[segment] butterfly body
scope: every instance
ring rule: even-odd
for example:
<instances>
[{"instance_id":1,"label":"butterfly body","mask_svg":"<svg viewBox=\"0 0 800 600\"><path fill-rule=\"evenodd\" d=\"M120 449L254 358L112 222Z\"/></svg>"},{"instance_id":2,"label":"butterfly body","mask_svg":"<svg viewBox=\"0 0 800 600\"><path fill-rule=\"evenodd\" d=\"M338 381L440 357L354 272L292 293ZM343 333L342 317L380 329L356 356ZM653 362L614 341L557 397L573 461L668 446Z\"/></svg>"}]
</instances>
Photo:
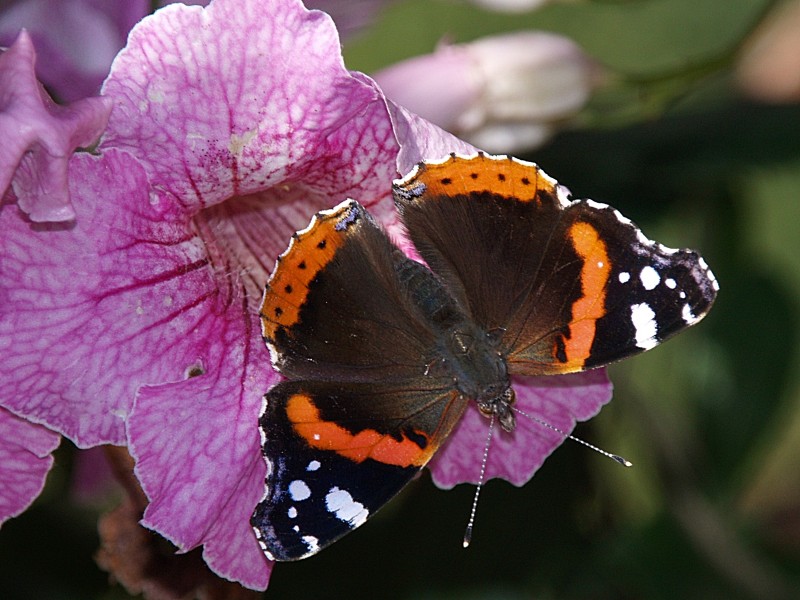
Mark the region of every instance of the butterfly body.
<instances>
[{"instance_id":1,"label":"butterfly body","mask_svg":"<svg viewBox=\"0 0 800 600\"><path fill-rule=\"evenodd\" d=\"M693 251L668 249L645 238L635 226L610 207L585 200L569 200L566 190L530 163L479 154L473 157L452 156L441 163L422 163L407 177L394 183L394 198L408 233L426 266L405 256L361 205L351 199L316 215L309 226L296 234L272 274L261 306L262 330L276 367L287 379L269 390L259 422L268 469L264 495L251 520L260 544L269 558L288 561L310 556L360 525L417 474L446 439L471 401L513 435L514 428L512 375L553 375L595 368L645 350L698 321L709 309L719 287L704 261Z\"/></svg>"}]
</instances>

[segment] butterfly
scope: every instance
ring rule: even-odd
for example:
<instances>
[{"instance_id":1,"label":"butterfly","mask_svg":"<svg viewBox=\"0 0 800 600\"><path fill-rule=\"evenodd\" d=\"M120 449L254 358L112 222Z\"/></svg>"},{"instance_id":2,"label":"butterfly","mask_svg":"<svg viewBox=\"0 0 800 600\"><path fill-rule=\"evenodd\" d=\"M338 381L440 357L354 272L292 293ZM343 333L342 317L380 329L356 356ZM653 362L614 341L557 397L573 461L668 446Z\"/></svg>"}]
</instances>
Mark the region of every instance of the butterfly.
<instances>
[{"instance_id":1,"label":"butterfly","mask_svg":"<svg viewBox=\"0 0 800 600\"><path fill-rule=\"evenodd\" d=\"M260 545L269 559L283 561L309 557L364 523L426 465L453 429L471 401L509 433L515 430L513 375L556 375L594 369L649 349L704 318L720 289L709 267L695 251L669 249L646 238L634 224L611 207L587 199L571 200L567 191L534 164L511 158L480 153L467 157L454 154L439 162L420 162L408 176L393 183L393 197L407 233L425 264L407 257L361 204L351 199L315 215L308 227L295 233L287 250L280 256L267 285L260 310L262 329L275 368L286 378L267 392L259 422L267 471L264 496L250 519Z\"/></svg>"}]
</instances>

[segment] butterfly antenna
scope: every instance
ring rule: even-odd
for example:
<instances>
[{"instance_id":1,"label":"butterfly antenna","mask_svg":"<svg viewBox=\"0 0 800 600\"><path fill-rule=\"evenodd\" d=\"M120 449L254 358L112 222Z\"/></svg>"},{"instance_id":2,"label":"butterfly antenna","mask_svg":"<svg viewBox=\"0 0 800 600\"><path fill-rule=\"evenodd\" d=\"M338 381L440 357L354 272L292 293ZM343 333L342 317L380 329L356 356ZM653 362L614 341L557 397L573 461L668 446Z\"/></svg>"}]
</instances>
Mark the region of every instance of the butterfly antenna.
<instances>
[{"instance_id":1,"label":"butterfly antenna","mask_svg":"<svg viewBox=\"0 0 800 600\"><path fill-rule=\"evenodd\" d=\"M595 446L589 443L584 440L569 434L547 422L525 412L513 406L512 410L529 419L576 442L609 458L626 467L631 467L633 463L618 455L610 453Z\"/></svg>"},{"instance_id":2,"label":"butterfly antenna","mask_svg":"<svg viewBox=\"0 0 800 600\"><path fill-rule=\"evenodd\" d=\"M483 485L489 450L492 437L495 420L494 414L491 414L486 442L482 459L479 477L471 509L469 520L463 538L463 547L466 548L470 545L472 537L474 523L479 496Z\"/></svg>"}]
</instances>

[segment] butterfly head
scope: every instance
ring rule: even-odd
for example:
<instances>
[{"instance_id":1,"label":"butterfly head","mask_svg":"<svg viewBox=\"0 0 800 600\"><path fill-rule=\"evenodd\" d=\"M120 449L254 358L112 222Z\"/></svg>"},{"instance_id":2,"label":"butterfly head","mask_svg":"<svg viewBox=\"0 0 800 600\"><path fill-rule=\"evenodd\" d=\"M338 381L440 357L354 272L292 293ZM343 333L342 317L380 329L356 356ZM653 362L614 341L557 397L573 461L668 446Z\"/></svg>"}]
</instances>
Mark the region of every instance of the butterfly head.
<instances>
[{"instance_id":1,"label":"butterfly head","mask_svg":"<svg viewBox=\"0 0 800 600\"><path fill-rule=\"evenodd\" d=\"M515 418L512 409L512 405L515 400L515 392L509 384L502 393L491 398L477 401L478 407L482 414L488 417L496 416L503 430L510 432L514 430L515 426Z\"/></svg>"}]
</instances>

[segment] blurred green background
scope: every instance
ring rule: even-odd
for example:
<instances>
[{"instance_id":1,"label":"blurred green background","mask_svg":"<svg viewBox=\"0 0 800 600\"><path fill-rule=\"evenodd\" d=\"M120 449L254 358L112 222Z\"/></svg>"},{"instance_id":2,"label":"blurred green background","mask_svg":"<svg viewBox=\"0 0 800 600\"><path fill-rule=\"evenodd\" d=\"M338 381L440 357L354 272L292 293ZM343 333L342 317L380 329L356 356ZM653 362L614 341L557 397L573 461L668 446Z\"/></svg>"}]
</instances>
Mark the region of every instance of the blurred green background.
<instances>
[{"instance_id":1,"label":"blurred green background","mask_svg":"<svg viewBox=\"0 0 800 600\"><path fill-rule=\"evenodd\" d=\"M732 76L743 45L776 2L751 0L622 0L557 4L526 15L495 15L463 2L415 0L390 4L372 27L345 43L347 66L367 73L403 58L430 52L442 38L459 43L489 34L539 28L566 34L619 76L617 84L599 92L577 126L564 131L544 147L525 155L580 196L612 204L640 225L648 235L671 246L700 248L722 285L717 304L703 324L647 354L610 368L616 397L595 420L577 427L576 434L633 461L634 469L625 469L573 443L560 447L529 484L520 489L500 481L489 482L482 494L472 547L460 549L474 488L464 485L446 493L435 488L426 474L364 527L311 560L276 567L267 595L276 598L559 598L688 598L800 598L800 379L797 374L800 297L800 103L762 104L746 99ZM5 571L37 585L25 596L8 581L0 581L1 598L127 598L94 564L97 511L66 502L73 450L63 443L45 493L26 514L6 524L0 534L0 563Z\"/></svg>"}]
</instances>

